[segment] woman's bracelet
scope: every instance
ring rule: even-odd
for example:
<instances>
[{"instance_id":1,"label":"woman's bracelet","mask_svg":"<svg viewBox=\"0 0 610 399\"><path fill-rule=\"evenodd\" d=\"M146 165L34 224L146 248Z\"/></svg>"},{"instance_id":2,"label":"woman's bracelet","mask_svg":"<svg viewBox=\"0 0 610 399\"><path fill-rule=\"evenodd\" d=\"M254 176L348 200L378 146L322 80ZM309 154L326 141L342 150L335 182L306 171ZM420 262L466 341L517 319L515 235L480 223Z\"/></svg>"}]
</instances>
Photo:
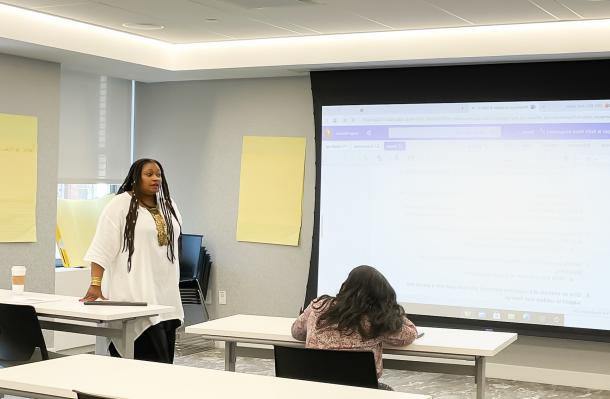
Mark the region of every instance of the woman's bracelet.
<instances>
[{"instance_id":1,"label":"woman's bracelet","mask_svg":"<svg viewBox=\"0 0 610 399\"><path fill-rule=\"evenodd\" d=\"M103 277L92 277L91 280L90 285L93 286L101 286L102 278Z\"/></svg>"}]
</instances>

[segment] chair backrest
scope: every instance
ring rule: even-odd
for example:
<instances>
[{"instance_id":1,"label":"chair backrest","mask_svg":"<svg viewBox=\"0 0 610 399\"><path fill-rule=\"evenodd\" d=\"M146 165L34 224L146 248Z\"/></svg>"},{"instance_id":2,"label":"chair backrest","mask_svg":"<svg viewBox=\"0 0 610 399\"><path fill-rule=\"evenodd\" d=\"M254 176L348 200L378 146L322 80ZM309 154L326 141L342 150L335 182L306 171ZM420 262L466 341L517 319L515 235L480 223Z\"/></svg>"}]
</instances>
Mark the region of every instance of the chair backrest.
<instances>
[{"instance_id":1,"label":"chair backrest","mask_svg":"<svg viewBox=\"0 0 610 399\"><path fill-rule=\"evenodd\" d=\"M199 280L201 290L204 297L206 296L209 284L210 274L212 264L210 256L205 247L202 247L201 250L200 255L202 266L200 275Z\"/></svg>"},{"instance_id":2,"label":"chair backrest","mask_svg":"<svg viewBox=\"0 0 610 399\"><path fill-rule=\"evenodd\" d=\"M211 258L202 244L203 240L203 236L194 234L181 234L181 248L179 256L180 272L180 288L191 290L196 289L200 291L201 301L205 299L209 283L210 273L212 263Z\"/></svg>"},{"instance_id":3,"label":"chair backrest","mask_svg":"<svg viewBox=\"0 0 610 399\"><path fill-rule=\"evenodd\" d=\"M203 237L202 235L188 234L181 234L180 240L181 242L181 247L179 253L180 279L182 281L198 280L202 267L202 262L203 260L200 255Z\"/></svg>"},{"instance_id":4,"label":"chair backrest","mask_svg":"<svg viewBox=\"0 0 610 399\"><path fill-rule=\"evenodd\" d=\"M362 387L377 388L378 384L374 356L371 351L348 351L313 349L274 346L274 351L276 376L281 377Z\"/></svg>"},{"instance_id":5,"label":"chair backrest","mask_svg":"<svg viewBox=\"0 0 610 399\"><path fill-rule=\"evenodd\" d=\"M48 353L38 318L35 310L32 306L26 305L0 304L0 360L11 361L28 361L32 356L36 347L40 348L41 355L43 360L49 359Z\"/></svg>"}]
</instances>

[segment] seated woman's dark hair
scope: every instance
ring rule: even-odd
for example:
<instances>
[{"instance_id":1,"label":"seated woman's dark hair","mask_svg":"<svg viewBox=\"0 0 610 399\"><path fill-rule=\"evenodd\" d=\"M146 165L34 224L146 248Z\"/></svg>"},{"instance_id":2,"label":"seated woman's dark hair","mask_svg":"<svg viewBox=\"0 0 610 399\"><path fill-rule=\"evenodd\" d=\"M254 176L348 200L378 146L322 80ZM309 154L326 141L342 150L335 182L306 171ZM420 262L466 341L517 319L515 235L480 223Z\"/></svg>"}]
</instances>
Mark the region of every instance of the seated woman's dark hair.
<instances>
[{"instance_id":1,"label":"seated woman's dark hair","mask_svg":"<svg viewBox=\"0 0 610 399\"><path fill-rule=\"evenodd\" d=\"M312 305L316 309L324 309L317 321L317 328L323 328L336 325L338 330L345 334L349 335L357 331L365 339L372 339L385 334L397 332L401 329L406 315L402 306L397 303L395 291L384 276L372 266L362 265L355 268L349 273L348 277L342 285L338 294L334 297L323 295L316 299ZM365 326L365 321L369 322L371 326Z\"/></svg>"}]
</instances>

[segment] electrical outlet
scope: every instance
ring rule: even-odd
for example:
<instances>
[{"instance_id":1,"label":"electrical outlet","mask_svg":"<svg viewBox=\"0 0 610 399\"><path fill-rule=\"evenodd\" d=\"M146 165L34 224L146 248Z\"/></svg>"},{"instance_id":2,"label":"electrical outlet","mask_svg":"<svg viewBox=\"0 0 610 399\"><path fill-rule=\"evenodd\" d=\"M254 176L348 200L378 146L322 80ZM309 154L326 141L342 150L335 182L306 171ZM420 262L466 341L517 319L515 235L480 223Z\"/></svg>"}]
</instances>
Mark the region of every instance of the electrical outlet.
<instances>
[{"instance_id":1,"label":"electrical outlet","mask_svg":"<svg viewBox=\"0 0 610 399\"><path fill-rule=\"evenodd\" d=\"M208 289L206 295L205 304L210 305L213 303L212 300L212 293L210 289Z\"/></svg>"},{"instance_id":2,"label":"electrical outlet","mask_svg":"<svg viewBox=\"0 0 610 399\"><path fill-rule=\"evenodd\" d=\"M226 305L226 291L222 290L221 290L219 291L218 292L218 303L221 305Z\"/></svg>"}]
</instances>

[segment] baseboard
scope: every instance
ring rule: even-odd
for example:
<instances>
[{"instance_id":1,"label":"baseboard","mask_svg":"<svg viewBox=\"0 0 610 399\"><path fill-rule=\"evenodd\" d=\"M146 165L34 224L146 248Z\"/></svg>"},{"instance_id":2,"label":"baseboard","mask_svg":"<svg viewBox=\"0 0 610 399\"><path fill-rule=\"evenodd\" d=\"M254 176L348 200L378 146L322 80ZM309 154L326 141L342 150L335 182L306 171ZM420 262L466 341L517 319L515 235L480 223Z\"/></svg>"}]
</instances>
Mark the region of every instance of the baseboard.
<instances>
[{"instance_id":1,"label":"baseboard","mask_svg":"<svg viewBox=\"0 0 610 399\"><path fill-rule=\"evenodd\" d=\"M486 373L488 378L497 378L540 383L556 385L587 388L591 389L610 390L610 376L606 374L591 373L566 370L539 368L515 365L500 364L487 362Z\"/></svg>"},{"instance_id":2,"label":"baseboard","mask_svg":"<svg viewBox=\"0 0 610 399\"><path fill-rule=\"evenodd\" d=\"M273 349L273 345L260 344L250 343L238 343L237 346L239 347L252 348L267 349L271 350ZM214 347L218 349L224 349L225 345L225 341L214 341Z\"/></svg>"},{"instance_id":3,"label":"baseboard","mask_svg":"<svg viewBox=\"0 0 610 399\"><path fill-rule=\"evenodd\" d=\"M88 345L86 346L82 346L73 348L69 348L60 350L54 350L54 348L48 348L49 351L55 352L66 355L74 355L91 353L95 353L95 345Z\"/></svg>"}]
</instances>

